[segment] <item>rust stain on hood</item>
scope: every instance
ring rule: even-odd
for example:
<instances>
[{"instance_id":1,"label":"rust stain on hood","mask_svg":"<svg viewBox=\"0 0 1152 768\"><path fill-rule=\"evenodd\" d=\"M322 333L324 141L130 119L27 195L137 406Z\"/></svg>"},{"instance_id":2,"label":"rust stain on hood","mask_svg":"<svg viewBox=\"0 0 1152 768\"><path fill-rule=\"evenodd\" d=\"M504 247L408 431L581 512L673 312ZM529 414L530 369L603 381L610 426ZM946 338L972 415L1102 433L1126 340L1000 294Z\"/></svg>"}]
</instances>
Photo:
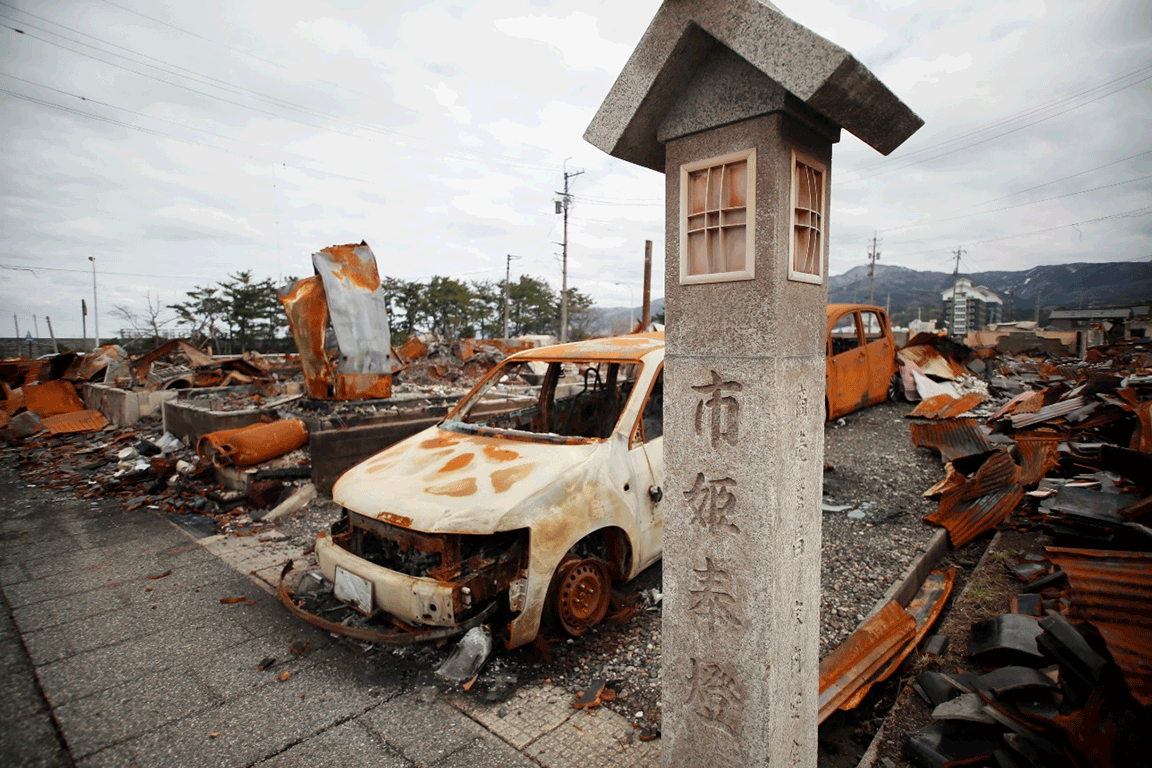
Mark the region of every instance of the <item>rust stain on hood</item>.
<instances>
[{"instance_id":1,"label":"rust stain on hood","mask_svg":"<svg viewBox=\"0 0 1152 768\"><path fill-rule=\"evenodd\" d=\"M495 446L485 446L484 453L488 458L498 461L509 461L514 460L519 457L518 453L514 451L500 448Z\"/></svg>"},{"instance_id":2,"label":"rust stain on hood","mask_svg":"<svg viewBox=\"0 0 1152 768\"><path fill-rule=\"evenodd\" d=\"M503 493L507 491L516 483L528 476L536 465L533 463L527 463L492 472L490 478L493 489L496 493Z\"/></svg>"},{"instance_id":3,"label":"rust stain on hood","mask_svg":"<svg viewBox=\"0 0 1152 768\"><path fill-rule=\"evenodd\" d=\"M368 518L385 513L410 517L413 529L428 532L490 533L504 529L504 520L529 498L546 491L602 448L607 449L607 443L586 443L559 445L500 437L454 433L436 426L402 441L347 471L333 486L333 501ZM443 497L468 498L467 504L444 505ZM380 482L384 468L389 480L387 493L381 493ZM521 461L511 466L505 453L515 453Z\"/></svg>"}]
</instances>

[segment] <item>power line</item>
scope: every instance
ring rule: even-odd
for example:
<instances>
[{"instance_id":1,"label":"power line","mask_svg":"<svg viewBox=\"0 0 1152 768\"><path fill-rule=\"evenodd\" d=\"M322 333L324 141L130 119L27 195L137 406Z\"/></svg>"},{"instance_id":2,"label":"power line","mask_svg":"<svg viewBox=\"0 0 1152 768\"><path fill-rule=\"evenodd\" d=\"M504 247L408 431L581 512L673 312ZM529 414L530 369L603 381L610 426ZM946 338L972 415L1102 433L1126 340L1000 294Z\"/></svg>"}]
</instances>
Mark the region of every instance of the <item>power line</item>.
<instances>
[{"instance_id":1,"label":"power line","mask_svg":"<svg viewBox=\"0 0 1152 768\"><path fill-rule=\"evenodd\" d=\"M939 219L931 219L884 230L882 232L891 232L934 224L944 223L974 216L997 214L1008 210L1051 201L1133 183L1152 178L1151 174L1128 180L1077 191L1038 200L1020 203L987 211L980 211Z\"/></svg>"},{"instance_id":2,"label":"power line","mask_svg":"<svg viewBox=\"0 0 1152 768\"><path fill-rule=\"evenodd\" d=\"M839 186L878 177L899 170L961 152L1011 134L1058 116L1075 110L1126 89L1152 79L1152 74L1141 79L1099 95L1093 98L1029 122L954 149L925 157L868 175L864 175L834 183L833 186ZM1150 66L1116 79L1121 80L1152 67ZM863 173L873 168L882 167L877 165L864 168L854 173ZM984 128L970 133L973 137L988 129ZM910 153L897 159L901 160L906 159L916 153ZM945 143L938 146L966 138L962 136Z\"/></svg>"},{"instance_id":3,"label":"power line","mask_svg":"<svg viewBox=\"0 0 1152 768\"><path fill-rule=\"evenodd\" d=\"M113 47L194 76L182 75L175 71L120 55L46 29L20 21L24 26L42 31L60 38L107 54L152 67L166 73L175 75L241 95L246 93L272 105L283 106L296 111L349 125L357 128L411 141L422 142L441 147L449 146L452 151L463 152L478 156L496 158L514 166L535 167L541 170L554 170L556 166L542 163L533 163L472 149L451 146L432 140L413 136L389 129L348 120L276 97L267 95L152 56L75 29L19 8L1 0L0 6L6 6L18 12L41 20L76 34L93 39L102 44ZM12 17L0 14L1 17L16 21ZM60 46L75 53L87 54ZM400 107L418 115L422 113ZM36 39L53 44L38 37L32 36ZM115 66L119 66L110 62L103 62ZM393 106L399 106L388 102L383 102ZM488 162L481 159L475 162ZM147 77L144 73L135 72Z\"/></svg>"},{"instance_id":4,"label":"power line","mask_svg":"<svg viewBox=\"0 0 1152 768\"><path fill-rule=\"evenodd\" d=\"M1152 153L1152 149L1141 152L1098 166L1036 185L992 199L966 206L959 210L966 210L979 207L997 202L1064 181L1068 180L1130 160ZM923 222L931 222L931 219L922 219L910 223L880 231L890 232L918 225Z\"/></svg>"},{"instance_id":5,"label":"power line","mask_svg":"<svg viewBox=\"0 0 1152 768\"><path fill-rule=\"evenodd\" d=\"M1152 205L1147 207L1134 209L1120 213L1074 222L1022 233L986 239L969 243L973 245L984 244L1034 235L1066 228L1120 218L1144 216L1152 213ZM928 250L898 255L902 258L938 252L943 249L928 249Z\"/></svg>"},{"instance_id":6,"label":"power line","mask_svg":"<svg viewBox=\"0 0 1152 768\"><path fill-rule=\"evenodd\" d=\"M117 276L166 279L172 279L195 280L204 278L186 275L153 274L107 271L100 269L100 276ZM76 269L42 266L28 267L6 264L0 264L0 268L5 269L35 272L40 270L58 272L77 273L89 275L90 271L86 269Z\"/></svg>"},{"instance_id":7,"label":"power line","mask_svg":"<svg viewBox=\"0 0 1152 768\"><path fill-rule=\"evenodd\" d=\"M83 57L214 100L315 129L375 143L371 138L330 126L320 125L252 105L204 92L189 86L110 61L5 24L1 26L28 37ZM390 130L353 122L278 99L271 99L249 89L227 84L217 85L108 51L90 45L47 30L40 30L61 38L96 50L103 54L127 60L177 77L181 77L242 96L239 91L246 92L274 106L281 106L303 114L318 117L364 130L416 142L423 141L434 145L445 146L438 143L413 137ZM453 153L474 151L461 148L451 148L450 153L440 149L431 150L408 144L407 149L466 162L553 171L556 166L545 164L514 160L510 158L486 159ZM1 13L0 18L6 18L29 28L41 29ZM478 155L488 155L488 153L474 152ZM205 75L210 79L223 82Z\"/></svg>"},{"instance_id":8,"label":"power line","mask_svg":"<svg viewBox=\"0 0 1152 768\"><path fill-rule=\"evenodd\" d=\"M260 56L256 54L199 34L157 18L148 15L108 0L101 0L107 4L126 12L157 23L176 31L256 60L277 67L293 74L299 74L290 67L279 62ZM321 82L362 97L402 109L416 115L423 114L407 107L380 99L378 95L369 94L358 91L338 82L319 78Z\"/></svg>"},{"instance_id":9,"label":"power line","mask_svg":"<svg viewBox=\"0 0 1152 768\"><path fill-rule=\"evenodd\" d=\"M1030 107L945 140L903 154L898 158L889 158L851 172L865 172L885 165L897 159L906 160L993 130L1066 103L1139 74L1152 68L1152 64L1145 64L1137 69L1090 87L1085 88L1054 100Z\"/></svg>"},{"instance_id":10,"label":"power line","mask_svg":"<svg viewBox=\"0 0 1152 768\"><path fill-rule=\"evenodd\" d=\"M385 174L372 178L328 171L313 167L285 163L281 160L254 155L206 143L184 138L170 133L123 122L94 113L81 110L1 88L0 92L46 107L172 140L246 158L263 163L279 164L306 173L327 176L347 181L376 185L383 182L401 186L406 190L420 189L442 196L451 187L435 187L405 179L391 179ZM193 131L224 140L259 148L275 154L281 154L296 158L302 162L320 163L324 161L277 148L246 141L192 126L139 112L33 81L0 72L0 75L82 101ZM546 214L523 214L542 219Z\"/></svg>"}]
</instances>

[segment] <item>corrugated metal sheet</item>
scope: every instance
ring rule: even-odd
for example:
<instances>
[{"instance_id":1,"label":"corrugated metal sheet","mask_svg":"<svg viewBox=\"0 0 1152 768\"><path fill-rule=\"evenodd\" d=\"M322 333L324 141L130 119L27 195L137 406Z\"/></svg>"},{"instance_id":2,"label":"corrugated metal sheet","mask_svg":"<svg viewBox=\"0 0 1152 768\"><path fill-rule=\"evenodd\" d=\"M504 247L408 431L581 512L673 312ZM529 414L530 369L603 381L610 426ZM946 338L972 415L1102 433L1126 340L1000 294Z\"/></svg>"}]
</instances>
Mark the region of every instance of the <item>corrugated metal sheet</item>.
<instances>
[{"instance_id":1,"label":"corrugated metal sheet","mask_svg":"<svg viewBox=\"0 0 1152 768\"><path fill-rule=\"evenodd\" d=\"M61 414L78 412L85 410L84 405L80 400L72 383L64 380L55 380L37 384L26 384L22 387L24 399L24 406L30 411L43 418Z\"/></svg>"},{"instance_id":2,"label":"corrugated metal sheet","mask_svg":"<svg viewBox=\"0 0 1152 768\"><path fill-rule=\"evenodd\" d=\"M963 418L937 423L914 423L910 425L911 435L914 445L937 450L945 462L990 451L992 447L985 434L980 428L976 418Z\"/></svg>"},{"instance_id":3,"label":"corrugated metal sheet","mask_svg":"<svg viewBox=\"0 0 1152 768\"><path fill-rule=\"evenodd\" d=\"M329 317L340 351L335 371L340 374L390 374L398 368L391 356L390 337L386 301L373 253L365 241L357 245L341 245L328 247L312 255L314 268L322 281L327 300Z\"/></svg>"},{"instance_id":4,"label":"corrugated metal sheet","mask_svg":"<svg viewBox=\"0 0 1152 768\"><path fill-rule=\"evenodd\" d=\"M1011 513L1023 498L1023 490L1019 485L1020 469L1005 451L995 451L974 474L958 487L945 492L941 498L938 510L923 519L942 526L948 530L953 547L958 548L998 525Z\"/></svg>"},{"instance_id":5,"label":"corrugated metal sheet","mask_svg":"<svg viewBox=\"0 0 1152 768\"><path fill-rule=\"evenodd\" d=\"M904 610L915 620L916 628L914 635L867 683L862 686L839 707L846 710L857 707L873 685L887 679L897 669L923 639L939 617L953 588L956 572L955 567L945 571L932 571Z\"/></svg>"},{"instance_id":6,"label":"corrugated metal sheet","mask_svg":"<svg viewBox=\"0 0 1152 768\"><path fill-rule=\"evenodd\" d=\"M106 417L98 410L83 410L77 412L62 414L42 419L43 426L52 434L59 434L98 431L105 428L108 424Z\"/></svg>"},{"instance_id":7,"label":"corrugated metal sheet","mask_svg":"<svg viewBox=\"0 0 1152 768\"><path fill-rule=\"evenodd\" d=\"M946 394L937 395L924 400L907 416L913 418L923 418L939 420L957 417L970 410L984 401L986 396L975 391L958 399Z\"/></svg>"},{"instance_id":8,"label":"corrugated metal sheet","mask_svg":"<svg viewBox=\"0 0 1152 768\"><path fill-rule=\"evenodd\" d=\"M1152 553L1046 547L1049 558L1067 574L1072 590L1072 601L1069 615L1076 619L1090 622L1099 629L1114 659L1121 668L1132 695L1144 706L1152 705Z\"/></svg>"},{"instance_id":9,"label":"corrugated metal sheet","mask_svg":"<svg viewBox=\"0 0 1152 768\"><path fill-rule=\"evenodd\" d=\"M1022 405L1024 401L1029 399L1037 393L1030 391L1026 391L1017 395L1008 401L989 417L991 420L995 420L1009 413L1014 413Z\"/></svg>"},{"instance_id":10,"label":"corrugated metal sheet","mask_svg":"<svg viewBox=\"0 0 1152 768\"><path fill-rule=\"evenodd\" d=\"M1052 440L1026 439L1018 435L1016 444L1021 456L1022 464L1020 476L1020 484L1026 488L1036 484L1059 464L1060 459L1057 444Z\"/></svg>"},{"instance_id":11,"label":"corrugated metal sheet","mask_svg":"<svg viewBox=\"0 0 1152 768\"><path fill-rule=\"evenodd\" d=\"M897 352L901 357L914 363L926 374L949 380L958 379L963 374L963 370L959 364L942 354L933 346L929 344L922 344L914 346L905 347Z\"/></svg>"},{"instance_id":12,"label":"corrugated metal sheet","mask_svg":"<svg viewBox=\"0 0 1152 768\"><path fill-rule=\"evenodd\" d=\"M1011 416L1011 420L1013 428L1019 428L1061 417L1077 410L1085 405L1084 398L1078 396L1042 407L1036 413L1015 414Z\"/></svg>"},{"instance_id":13,"label":"corrugated metal sheet","mask_svg":"<svg viewBox=\"0 0 1152 768\"><path fill-rule=\"evenodd\" d=\"M911 641L916 631L916 620L896 602L892 601L861 626L820 663L818 710L819 722L823 722L830 714L854 696L861 686L868 685L877 671L881 669Z\"/></svg>"}]
</instances>

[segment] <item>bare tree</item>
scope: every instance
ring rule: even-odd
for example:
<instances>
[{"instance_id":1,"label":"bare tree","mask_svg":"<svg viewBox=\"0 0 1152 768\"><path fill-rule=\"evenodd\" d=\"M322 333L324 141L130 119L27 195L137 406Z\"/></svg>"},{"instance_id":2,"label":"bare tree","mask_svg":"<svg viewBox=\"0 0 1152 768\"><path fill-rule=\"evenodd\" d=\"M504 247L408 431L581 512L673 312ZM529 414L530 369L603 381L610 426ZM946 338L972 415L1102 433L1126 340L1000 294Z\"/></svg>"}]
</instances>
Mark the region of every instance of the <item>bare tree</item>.
<instances>
[{"instance_id":1,"label":"bare tree","mask_svg":"<svg viewBox=\"0 0 1152 768\"><path fill-rule=\"evenodd\" d=\"M141 331L150 331L154 345L158 345L162 340L161 328L173 322L176 318L161 319L162 314L166 308L159 299L152 301L150 292L146 292L145 310L139 313L126 305L116 305L113 309L113 315L122 319L129 326L125 330L131 330L134 338L141 338L144 336L137 334Z\"/></svg>"}]
</instances>

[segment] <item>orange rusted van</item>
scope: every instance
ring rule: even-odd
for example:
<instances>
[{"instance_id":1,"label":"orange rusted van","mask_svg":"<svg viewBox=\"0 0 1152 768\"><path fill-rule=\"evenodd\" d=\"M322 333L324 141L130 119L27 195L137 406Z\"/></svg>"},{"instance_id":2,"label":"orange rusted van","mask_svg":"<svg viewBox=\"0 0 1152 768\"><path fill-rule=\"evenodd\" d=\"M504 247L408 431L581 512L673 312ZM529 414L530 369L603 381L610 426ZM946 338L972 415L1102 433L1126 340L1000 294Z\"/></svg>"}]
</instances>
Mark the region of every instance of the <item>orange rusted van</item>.
<instances>
[{"instance_id":1,"label":"orange rusted van","mask_svg":"<svg viewBox=\"0 0 1152 768\"><path fill-rule=\"evenodd\" d=\"M829 304L827 311L826 416L830 420L885 400L897 398L901 392L895 345L889 319L884 309L876 306L857 304Z\"/></svg>"}]
</instances>

